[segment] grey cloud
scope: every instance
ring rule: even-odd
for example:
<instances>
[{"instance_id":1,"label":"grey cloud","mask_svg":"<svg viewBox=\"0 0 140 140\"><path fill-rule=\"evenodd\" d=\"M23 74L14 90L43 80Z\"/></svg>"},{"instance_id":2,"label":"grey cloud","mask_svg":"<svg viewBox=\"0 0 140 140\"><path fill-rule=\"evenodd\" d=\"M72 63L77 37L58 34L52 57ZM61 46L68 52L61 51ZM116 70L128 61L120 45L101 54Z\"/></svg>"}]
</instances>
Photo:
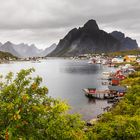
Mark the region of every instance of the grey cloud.
<instances>
[{"instance_id":1,"label":"grey cloud","mask_svg":"<svg viewBox=\"0 0 140 140\"><path fill-rule=\"evenodd\" d=\"M123 31L132 37L135 37L140 43L140 34L139 36L140 28L140 14L139 16L140 10L140 1L138 0L91 0L51 0L7 0L9 1L4 0L0 0L0 40L4 41L9 40L16 42L24 42L35 43L40 46L44 46L51 45L52 41L58 42L70 29L75 27L82 26L87 20L92 19L96 19L100 27L109 31L116 29Z\"/></svg>"}]
</instances>

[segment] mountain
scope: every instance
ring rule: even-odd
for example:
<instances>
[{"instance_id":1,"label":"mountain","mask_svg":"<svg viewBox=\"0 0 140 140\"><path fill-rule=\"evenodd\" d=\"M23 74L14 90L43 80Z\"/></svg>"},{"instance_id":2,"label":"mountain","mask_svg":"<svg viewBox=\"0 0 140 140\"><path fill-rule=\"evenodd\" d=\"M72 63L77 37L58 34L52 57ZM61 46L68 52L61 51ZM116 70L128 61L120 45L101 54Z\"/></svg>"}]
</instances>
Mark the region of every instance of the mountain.
<instances>
[{"instance_id":1,"label":"mountain","mask_svg":"<svg viewBox=\"0 0 140 140\"><path fill-rule=\"evenodd\" d=\"M0 58L1 60L5 59L9 59L9 58L13 59L17 59L17 57L16 57L11 54L7 52L1 52L0 50ZM1 61L0 60L0 62L1 62Z\"/></svg>"},{"instance_id":2,"label":"mountain","mask_svg":"<svg viewBox=\"0 0 140 140\"><path fill-rule=\"evenodd\" d=\"M122 50L129 50L138 49L138 45L136 40L132 39L129 37L125 37L125 34L119 31L114 31L111 33L110 34L119 41L121 42L121 46Z\"/></svg>"},{"instance_id":3,"label":"mountain","mask_svg":"<svg viewBox=\"0 0 140 140\"><path fill-rule=\"evenodd\" d=\"M15 45L14 48L20 55L20 56L25 57L43 57L47 55L53 51L56 47L57 45L55 43L53 44L49 47L44 50L40 49L37 48L34 44L30 45L22 43L21 44Z\"/></svg>"},{"instance_id":4,"label":"mountain","mask_svg":"<svg viewBox=\"0 0 140 140\"><path fill-rule=\"evenodd\" d=\"M89 20L84 26L77 29L77 28L72 29L64 38L60 40L58 44L56 49L51 53L47 56L73 56L82 54L87 53L96 53L107 52L111 52L120 51L124 49L122 45L122 43L119 39L104 31L99 28L95 20Z\"/></svg>"},{"instance_id":5,"label":"mountain","mask_svg":"<svg viewBox=\"0 0 140 140\"><path fill-rule=\"evenodd\" d=\"M20 55L14 48L14 44L9 41L6 42L6 43L0 46L0 51L4 52L8 52L15 56L20 57Z\"/></svg>"},{"instance_id":6,"label":"mountain","mask_svg":"<svg viewBox=\"0 0 140 140\"><path fill-rule=\"evenodd\" d=\"M22 43L21 44L15 45L13 47L20 55L22 57L35 57L40 55L40 54L43 50L37 48L34 44L30 45Z\"/></svg>"},{"instance_id":7,"label":"mountain","mask_svg":"<svg viewBox=\"0 0 140 140\"><path fill-rule=\"evenodd\" d=\"M15 56L20 57L40 57L45 56L52 52L56 47L56 44L52 44L50 47L45 49L46 50L39 49L33 44L29 45L24 43L16 44L11 43L13 42L8 41L4 44L0 43L0 51L4 52L8 52Z\"/></svg>"},{"instance_id":8,"label":"mountain","mask_svg":"<svg viewBox=\"0 0 140 140\"><path fill-rule=\"evenodd\" d=\"M40 56L46 56L56 49L57 45L55 43L53 44L49 47L45 49L45 50L40 53Z\"/></svg>"},{"instance_id":9,"label":"mountain","mask_svg":"<svg viewBox=\"0 0 140 140\"><path fill-rule=\"evenodd\" d=\"M3 45L0 41L0 47Z\"/></svg>"}]
</instances>

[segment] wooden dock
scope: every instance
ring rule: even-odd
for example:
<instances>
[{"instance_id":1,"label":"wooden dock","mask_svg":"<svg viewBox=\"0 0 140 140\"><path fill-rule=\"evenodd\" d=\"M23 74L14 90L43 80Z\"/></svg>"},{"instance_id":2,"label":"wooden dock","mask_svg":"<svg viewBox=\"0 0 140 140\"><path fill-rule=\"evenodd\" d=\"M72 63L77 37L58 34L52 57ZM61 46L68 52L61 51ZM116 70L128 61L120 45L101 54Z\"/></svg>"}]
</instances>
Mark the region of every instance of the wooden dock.
<instances>
[{"instance_id":1,"label":"wooden dock","mask_svg":"<svg viewBox=\"0 0 140 140\"><path fill-rule=\"evenodd\" d=\"M95 92L94 93L90 93L89 90L90 89L83 89L83 91L84 91L86 96L89 97L101 99L104 99L106 95L107 97L107 95L111 93L110 92L109 90L95 90Z\"/></svg>"},{"instance_id":2,"label":"wooden dock","mask_svg":"<svg viewBox=\"0 0 140 140\"><path fill-rule=\"evenodd\" d=\"M109 94L111 92L108 90L96 90L94 94ZM82 90L85 91L87 93L89 93L89 90L85 88L85 89Z\"/></svg>"}]
</instances>

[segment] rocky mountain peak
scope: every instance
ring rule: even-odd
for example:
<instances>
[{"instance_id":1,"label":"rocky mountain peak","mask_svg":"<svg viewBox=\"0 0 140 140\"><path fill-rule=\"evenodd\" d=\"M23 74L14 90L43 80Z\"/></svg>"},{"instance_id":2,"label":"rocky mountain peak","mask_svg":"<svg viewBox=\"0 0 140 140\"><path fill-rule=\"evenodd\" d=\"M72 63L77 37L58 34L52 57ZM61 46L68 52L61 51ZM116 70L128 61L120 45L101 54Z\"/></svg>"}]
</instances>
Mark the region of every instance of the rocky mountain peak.
<instances>
[{"instance_id":1,"label":"rocky mountain peak","mask_svg":"<svg viewBox=\"0 0 140 140\"><path fill-rule=\"evenodd\" d=\"M7 41L7 43L6 41L4 45L7 45L5 46L9 45L8 46L11 45L13 44L9 41Z\"/></svg>"},{"instance_id":2,"label":"rocky mountain peak","mask_svg":"<svg viewBox=\"0 0 140 140\"><path fill-rule=\"evenodd\" d=\"M4 52L8 52L14 55L14 56L21 57L32 57L45 56L56 48L56 44L55 43L50 47L45 50L40 49L35 46L35 44L34 44L29 45L25 43L15 44L11 43L13 42L8 41L3 44L0 42L0 51Z\"/></svg>"},{"instance_id":3,"label":"rocky mountain peak","mask_svg":"<svg viewBox=\"0 0 140 140\"><path fill-rule=\"evenodd\" d=\"M126 36L125 38L125 34L119 31L114 31L111 33L110 34L119 41L121 42L121 48L124 50L129 50L138 49L138 45L136 40Z\"/></svg>"},{"instance_id":4,"label":"rocky mountain peak","mask_svg":"<svg viewBox=\"0 0 140 140\"><path fill-rule=\"evenodd\" d=\"M92 19L90 20L86 23L84 24L84 28L90 30L94 31L95 30L99 30L99 28L95 20Z\"/></svg>"},{"instance_id":5,"label":"rocky mountain peak","mask_svg":"<svg viewBox=\"0 0 140 140\"><path fill-rule=\"evenodd\" d=\"M118 40L123 40L125 38L125 34L119 31L114 31L110 34Z\"/></svg>"}]
</instances>

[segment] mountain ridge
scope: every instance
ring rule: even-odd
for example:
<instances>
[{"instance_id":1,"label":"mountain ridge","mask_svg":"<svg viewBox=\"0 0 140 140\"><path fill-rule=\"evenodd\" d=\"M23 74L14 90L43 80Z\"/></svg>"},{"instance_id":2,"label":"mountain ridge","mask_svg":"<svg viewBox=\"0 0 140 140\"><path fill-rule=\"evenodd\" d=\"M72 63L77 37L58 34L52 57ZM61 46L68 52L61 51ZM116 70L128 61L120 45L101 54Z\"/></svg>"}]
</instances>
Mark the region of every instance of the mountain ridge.
<instances>
[{"instance_id":1,"label":"mountain ridge","mask_svg":"<svg viewBox=\"0 0 140 140\"><path fill-rule=\"evenodd\" d=\"M0 51L5 52L11 53L12 55L23 58L24 57L45 57L49 53L55 49L55 45L57 44L54 43L52 48L52 45L44 50L40 49L39 49L33 44L29 45L24 43L16 44L13 43L9 41L5 42L4 44L0 43ZM48 53L47 51L48 49Z\"/></svg>"},{"instance_id":2,"label":"mountain ridge","mask_svg":"<svg viewBox=\"0 0 140 140\"><path fill-rule=\"evenodd\" d=\"M111 35L119 41L120 41L122 46L123 50L127 50L136 49L138 48L138 45L136 40L129 37L125 36L125 34L120 31L112 31L114 32L110 33Z\"/></svg>"},{"instance_id":3,"label":"mountain ridge","mask_svg":"<svg viewBox=\"0 0 140 140\"><path fill-rule=\"evenodd\" d=\"M98 25L95 20L89 20L88 22L83 25L83 27L75 28L74 28L68 32L64 38L60 40L58 44L56 49L51 53L47 56L67 56L73 56L82 54L87 53L93 53L112 52L119 51L123 50L122 43L121 41L114 37L110 34L102 30L98 27Z\"/></svg>"},{"instance_id":4,"label":"mountain ridge","mask_svg":"<svg viewBox=\"0 0 140 140\"><path fill-rule=\"evenodd\" d=\"M11 53L11 54L15 56L20 57L20 55L13 47L14 43L13 45L10 41L8 41L6 42L0 46L0 51L5 52Z\"/></svg>"}]
</instances>

